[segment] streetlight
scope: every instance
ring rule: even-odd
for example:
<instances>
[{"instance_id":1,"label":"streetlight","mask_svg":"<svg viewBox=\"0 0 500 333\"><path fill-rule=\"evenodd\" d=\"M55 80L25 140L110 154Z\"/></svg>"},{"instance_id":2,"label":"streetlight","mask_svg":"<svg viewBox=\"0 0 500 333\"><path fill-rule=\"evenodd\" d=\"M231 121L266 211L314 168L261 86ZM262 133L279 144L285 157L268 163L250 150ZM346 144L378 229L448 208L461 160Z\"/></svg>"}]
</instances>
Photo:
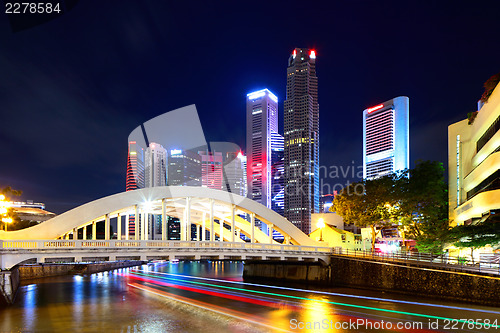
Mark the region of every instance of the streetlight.
<instances>
[{"instance_id":1,"label":"streetlight","mask_svg":"<svg viewBox=\"0 0 500 333\"><path fill-rule=\"evenodd\" d=\"M322 234L322 230L325 226L324 220L323 218L319 218L317 223L316 225L318 229L319 227L320 231L320 237L319 241L323 241Z\"/></svg>"},{"instance_id":2,"label":"streetlight","mask_svg":"<svg viewBox=\"0 0 500 333\"><path fill-rule=\"evenodd\" d=\"M10 217L4 217L3 219L2 217L2 222L6 223L5 224L5 231L8 231L8 224L13 222L13 219Z\"/></svg>"}]
</instances>

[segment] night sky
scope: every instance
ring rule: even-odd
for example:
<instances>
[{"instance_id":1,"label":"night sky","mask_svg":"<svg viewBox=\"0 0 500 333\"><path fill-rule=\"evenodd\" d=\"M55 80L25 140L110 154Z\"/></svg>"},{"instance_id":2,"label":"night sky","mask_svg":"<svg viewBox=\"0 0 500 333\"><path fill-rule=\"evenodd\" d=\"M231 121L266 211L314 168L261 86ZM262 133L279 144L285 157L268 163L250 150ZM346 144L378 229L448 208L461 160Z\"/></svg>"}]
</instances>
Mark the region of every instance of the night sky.
<instances>
[{"instance_id":1,"label":"night sky","mask_svg":"<svg viewBox=\"0 0 500 333\"><path fill-rule=\"evenodd\" d=\"M466 118L468 112L475 111L486 80L500 71L499 13L500 1L355 1L270 1L266 2L216 1L80 1L73 9L55 20L14 33L6 14L0 14L0 105L1 119L0 142L0 186L11 186L24 192L21 199L45 202L47 210L59 213L94 199L124 191L128 135L138 125L165 112L192 104L196 104L207 141L228 141L245 147L245 97L249 91L267 87L278 96L282 132L287 60L294 47L315 48L319 83L321 164L328 167L362 165L362 110L400 95L410 97L410 157L412 166L417 159L447 161L447 125ZM344 184L344 178L327 181Z\"/></svg>"}]
</instances>

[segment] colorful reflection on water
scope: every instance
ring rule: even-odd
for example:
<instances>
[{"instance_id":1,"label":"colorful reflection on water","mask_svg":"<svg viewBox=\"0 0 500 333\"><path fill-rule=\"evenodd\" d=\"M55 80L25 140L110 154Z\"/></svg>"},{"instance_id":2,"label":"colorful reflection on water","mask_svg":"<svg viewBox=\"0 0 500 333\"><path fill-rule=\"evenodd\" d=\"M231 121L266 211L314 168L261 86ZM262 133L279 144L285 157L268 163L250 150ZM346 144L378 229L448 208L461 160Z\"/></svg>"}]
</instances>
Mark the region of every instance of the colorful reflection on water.
<instances>
[{"instance_id":1,"label":"colorful reflection on water","mask_svg":"<svg viewBox=\"0 0 500 333\"><path fill-rule=\"evenodd\" d=\"M244 264L237 262L181 262L177 264L161 263L82 276L69 276L41 279L21 287L14 305L0 311L0 331L45 332L75 331L82 332L218 332L327 332L390 331L409 332L446 331L454 325L461 332L491 331L499 329L500 309L495 308L430 301L426 299L350 289L309 289L243 282L241 277ZM467 323L453 320L461 318L470 319Z\"/></svg>"}]
</instances>

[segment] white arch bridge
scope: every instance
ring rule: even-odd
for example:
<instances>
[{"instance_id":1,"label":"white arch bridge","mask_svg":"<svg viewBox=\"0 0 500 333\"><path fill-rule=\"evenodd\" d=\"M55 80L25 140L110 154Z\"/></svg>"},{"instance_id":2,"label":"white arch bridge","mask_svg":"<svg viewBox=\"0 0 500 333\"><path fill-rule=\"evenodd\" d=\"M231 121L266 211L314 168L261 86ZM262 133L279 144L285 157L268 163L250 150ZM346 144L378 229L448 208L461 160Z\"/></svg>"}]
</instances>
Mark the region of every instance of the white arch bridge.
<instances>
[{"instance_id":1,"label":"white arch bridge","mask_svg":"<svg viewBox=\"0 0 500 333\"><path fill-rule=\"evenodd\" d=\"M96 200L73 209L43 223L23 230L8 232L0 231L0 269L9 269L23 261L36 259L38 263L60 261L75 262L127 260L178 259L223 259L246 260L250 259L271 260L320 260L328 262L331 250L314 241L283 217L257 202L229 192L200 187L173 186L148 188L120 193ZM168 217L177 217L181 221L177 229L169 230ZM272 237L274 229L283 236L281 244ZM258 229L261 223L267 226L267 234ZM111 225L116 226L116 236L111 235Z\"/></svg>"}]
</instances>

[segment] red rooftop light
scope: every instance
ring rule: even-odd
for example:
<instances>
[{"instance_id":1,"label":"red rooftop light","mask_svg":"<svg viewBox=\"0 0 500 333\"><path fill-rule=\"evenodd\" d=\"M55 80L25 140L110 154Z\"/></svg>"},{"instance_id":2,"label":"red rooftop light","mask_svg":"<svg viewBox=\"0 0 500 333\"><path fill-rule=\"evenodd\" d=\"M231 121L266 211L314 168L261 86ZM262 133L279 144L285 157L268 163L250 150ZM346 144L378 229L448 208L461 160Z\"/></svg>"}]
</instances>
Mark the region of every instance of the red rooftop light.
<instances>
[{"instance_id":1,"label":"red rooftop light","mask_svg":"<svg viewBox=\"0 0 500 333\"><path fill-rule=\"evenodd\" d=\"M384 104L380 104L378 105L367 109L367 112L370 113L374 111L378 110L384 107Z\"/></svg>"}]
</instances>

